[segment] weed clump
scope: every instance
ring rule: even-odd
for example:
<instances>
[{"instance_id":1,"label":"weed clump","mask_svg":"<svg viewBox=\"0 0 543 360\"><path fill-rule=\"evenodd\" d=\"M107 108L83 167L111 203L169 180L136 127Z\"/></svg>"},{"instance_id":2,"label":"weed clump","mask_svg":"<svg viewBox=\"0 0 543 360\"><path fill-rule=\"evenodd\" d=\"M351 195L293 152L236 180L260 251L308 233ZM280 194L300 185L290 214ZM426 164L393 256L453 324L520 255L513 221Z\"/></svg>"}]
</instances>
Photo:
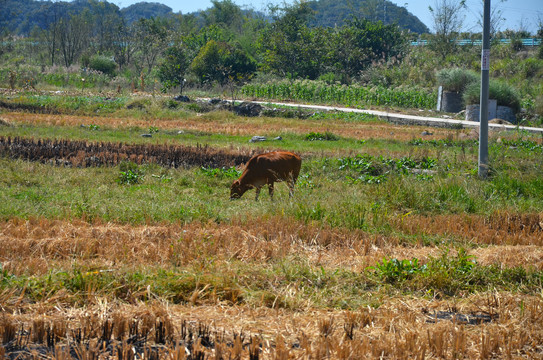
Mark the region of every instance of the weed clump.
<instances>
[{"instance_id":1,"label":"weed clump","mask_svg":"<svg viewBox=\"0 0 543 360\"><path fill-rule=\"evenodd\" d=\"M311 132L305 136L305 140L308 141L336 141L340 139L340 137L330 132L321 133L317 132Z\"/></svg>"},{"instance_id":2,"label":"weed clump","mask_svg":"<svg viewBox=\"0 0 543 360\"><path fill-rule=\"evenodd\" d=\"M467 86L473 83L477 82L478 78L477 74L472 71L459 68L449 68L447 69L443 69L437 72L436 76L438 84L442 86L444 90L449 91L455 92L462 93Z\"/></svg>"},{"instance_id":3,"label":"weed clump","mask_svg":"<svg viewBox=\"0 0 543 360\"><path fill-rule=\"evenodd\" d=\"M502 81L491 80L489 84L489 99L496 99L499 106L507 106L512 108L515 113L520 112L520 95L512 86ZM463 98L466 105L473 104L480 104L480 83L474 82L467 86L463 94Z\"/></svg>"},{"instance_id":4,"label":"weed clump","mask_svg":"<svg viewBox=\"0 0 543 360\"><path fill-rule=\"evenodd\" d=\"M122 162L119 167L120 169L120 173L117 179L117 182L122 185L133 185L139 183L143 181L145 175L141 168L136 164L132 162Z\"/></svg>"}]
</instances>

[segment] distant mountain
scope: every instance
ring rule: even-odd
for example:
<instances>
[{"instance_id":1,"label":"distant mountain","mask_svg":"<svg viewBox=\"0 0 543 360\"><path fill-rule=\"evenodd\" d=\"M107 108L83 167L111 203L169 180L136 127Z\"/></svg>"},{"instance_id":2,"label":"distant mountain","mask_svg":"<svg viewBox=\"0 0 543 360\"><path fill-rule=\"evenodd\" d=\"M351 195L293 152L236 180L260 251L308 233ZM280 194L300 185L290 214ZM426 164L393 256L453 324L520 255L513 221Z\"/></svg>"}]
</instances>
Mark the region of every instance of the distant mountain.
<instances>
[{"instance_id":1,"label":"distant mountain","mask_svg":"<svg viewBox=\"0 0 543 360\"><path fill-rule=\"evenodd\" d=\"M86 9L96 15L101 14L116 15L120 16L119 8L114 4L106 1L92 0L58 1L14 0L0 0L1 7L0 16L0 31L5 31L17 35L28 35L34 28L45 29L51 24L62 18L75 14L79 14Z\"/></svg>"},{"instance_id":2,"label":"distant mountain","mask_svg":"<svg viewBox=\"0 0 543 360\"><path fill-rule=\"evenodd\" d=\"M152 17L166 17L173 14L171 8L163 4L155 2L140 2L121 9L121 13L127 23L130 24L142 18L148 19Z\"/></svg>"},{"instance_id":3,"label":"distant mountain","mask_svg":"<svg viewBox=\"0 0 543 360\"><path fill-rule=\"evenodd\" d=\"M430 32L429 28L415 16L407 11L404 7L400 7L390 1L382 0L347 0L343 1L331 0L317 0L308 2L310 6L316 13L313 25L329 27L339 26L343 25L345 20L350 18L351 16L362 17L372 21L381 21L385 24L397 23L402 28L410 30L412 32L420 34Z\"/></svg>"},{"instance_id":4,"label":"distant mountain","mask_svg":"<svg viewBox=\"0 0 543 360\"><path fill-rule=\"evenodd\" d=\"M60 18L73 14L77 14L88 8L92 14L101 13L116 14L121 17L129 24L141 18L162 17L173 15L171 7L155 2L140 2L121 9L112 3L102 0L49 1L29 0L0 0L1 7L0 16L0 32L6 31L18 35L28 35L35 28L45 29ZM346 20L354 16L366 18L373 21L382 21L386 24L396 23L401 27L418 34L429 32L428 27L404 8L385 0L314 0L307 2L315 12L315 18L310 25L327 27L342 26ZM249 12L242 10L243 16L265 18L266 16L258 12ZM202 18L202 13L193 13L198 18Z\"/></svg>"}]
</instances>

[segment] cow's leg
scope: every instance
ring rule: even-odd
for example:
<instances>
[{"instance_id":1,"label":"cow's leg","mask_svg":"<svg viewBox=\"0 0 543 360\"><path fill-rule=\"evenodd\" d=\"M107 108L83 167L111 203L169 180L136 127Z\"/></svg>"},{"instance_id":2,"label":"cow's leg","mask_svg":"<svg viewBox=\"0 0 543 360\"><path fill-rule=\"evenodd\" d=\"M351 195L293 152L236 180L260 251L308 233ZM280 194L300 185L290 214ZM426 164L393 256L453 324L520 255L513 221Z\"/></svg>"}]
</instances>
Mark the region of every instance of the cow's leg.
<instances>
[{"instance_id":1,"label":"cow's leg","mask_svg":"<svg viewBox=\"0 0 543 360\"><path fill-rule=\"evenodd\" d=\"M272 182L268 184L270 198L273 200L274 187L274 183Z\"/></svg>"},{"instance_id":2,"label":"cow's leg","mask_svg":"<svg viewBox=\"0 0 543 360\"><path fill-rule=\"evenodd\" d=\"M256 192L255 201L258 200L259 195L261 188L261 186L257 187L256 188Z\"/></svg>"},{"instance_id":3,"label":"cow's leg","mask_svg":"<svg viewBox=\"0 0 543 360\"><path fill-rule=\"evenodd\" d=\"M294 190L294 186L296 181L297 180L293 178L292 174L288 177L287 184L289 188L289 197L292 198L293 196Z\"/></svg>"}]
</instances>

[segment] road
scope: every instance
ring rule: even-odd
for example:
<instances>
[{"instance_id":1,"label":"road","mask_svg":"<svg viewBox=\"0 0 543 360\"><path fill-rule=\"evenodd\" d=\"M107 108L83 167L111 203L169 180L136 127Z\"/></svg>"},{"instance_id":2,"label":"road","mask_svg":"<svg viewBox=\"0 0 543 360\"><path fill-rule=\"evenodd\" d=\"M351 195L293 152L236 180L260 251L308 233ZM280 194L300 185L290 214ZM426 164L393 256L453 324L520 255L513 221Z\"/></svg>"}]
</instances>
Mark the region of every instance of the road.
<instances>
[{"instance_id":1,"label":"road","mask_svg":"<svg viewBox=\"0 0 543 360\"><path fill-rule=\"evenodd\" d=\"M328 111L337 111L359 113L375 115L384 120L395 124L414 125L454 128L479 128L479 122L433 117L410 115L380 111L331 106L311 105L263 101L252 101L267 106L284 106L300 108L314 109ZM543 128L527 127L522 126L497 124L489 123L489 130L525 131L530 133L543 134Z\"/></svg>"}]
</instances>

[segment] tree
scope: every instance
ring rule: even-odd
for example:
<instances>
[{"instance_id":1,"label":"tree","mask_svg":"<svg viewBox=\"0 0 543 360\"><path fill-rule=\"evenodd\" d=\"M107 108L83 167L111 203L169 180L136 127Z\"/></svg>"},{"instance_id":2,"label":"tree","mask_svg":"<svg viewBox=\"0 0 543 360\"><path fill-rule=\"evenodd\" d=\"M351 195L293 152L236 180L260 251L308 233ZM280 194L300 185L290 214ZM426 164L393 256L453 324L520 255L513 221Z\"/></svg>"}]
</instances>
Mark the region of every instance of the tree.
<instances>
[{"instance_id":1,"label":"tree","mask_svg":"<svg viewBox=\"0 0 543 360\"><path fill-rule=\"evenodd\" d=\"M89 41L92 28L92 24L90 20L90 14L88 10L84 10L81 14L73 15L68 19L66 18L61 18L55 25L57 28L59 39L59 46L64 63L67 68L76 61L84 50L89 46Z\"/></svg>"},{"instance_id":2,"label":"tree","mask_svg":"<svg viewBox=\"0 0 543 360\"><path fill-rule=\"evenodd\" d=\"M204 12L202 14L208 27L213 24L223 26L239 33L241 30L243 22L243 14L241 8L231 0L211 0L213 6Z\"/></svg>"},{"instance_id":3,"label":"tree","mask_svg":"<svg viewBox=\"0 0 543 360\"><path fill-rule=\"evenodd\" d=\"M310 28L308 24L313 16L313 12L307 3L303 2L282 8L276 7L271 8L275 20L262 31L259 41L259 50L263 54L262 65L263 69L279 75L293 78L297 77L315 79L321 74L325 64L323 60L325 49L327 31L319 27Z\"/></svg>"},{"instance_id":4,"label":"tree","mask_svg":"<svg viewBox=\"0 0 543 360\"><path fill-rule=\"evenodd\" d=\"M490 20L490 35L493 39L499 31L505 20L505 18L501 9L495 6L491 7ZM485 0L481 1L481 5L480 9L478 13L479 17L477 21L478 28L482 34L484 16L483 15L483 9L484 1ZM502 0L499 2L503 2L506 0Z\"/></svg>"},{"instance_id":5,"label":"tree","mask_svg":"<svg viewBox=\"0 0 543 360\"><path fill-rule=\"evenodd\" d=\"M93 40L94 46L98 48L97 50L101 53L107 50L111 50L114 46L113 38L116 28L121 21L121 17L119 9L117 6L106 1L89 0L90 11L92 12L93 28Z\"/></svg>"},{"instance_id":6,"label":"tree","mask_svg":"<svg viewBox=\"0 0 543 360\"><path fill-rule=\"evenodd\" d=\"M164 90L179 86L180 88L180 93L182 94L185 81L184 77L186 71L190 64L186 49L181 45L175 45L177 46L172 46L166 49L163 60L158 69L158 77L163 85Z\"/></svg>"},{"instance_id":7,"label":"tree","mask_svg":"<svg viewBox=\"0 0 543 360\"><path fill-rule=\"evenodd\" d=\"M466 7L465 0L458 1L456 0L435 0L435 8L428 6L434 22L435 37L431 44L431 45L436 52L440 53L443 58L454 50L455 45L454 40L455 34L459 32L463 25L463 11Z\"/></svg>"},{"instance_id":8,"label":"tree","mask_svg":"<svg viewBox=\"0 0 543 360\"><path fill-rule=\"evenodd\" d=\"M131 63L132 56L135 50L132 39L132 28L126 26L125 22L121 19L119 23L112 33L112 42L114 58L120 69L127 65Z\"/></svg>"},{"instance_id":9,"label":"tree","mask_svg":"<svg viewBox=\"0 0 543 360\"><path fill-rule=\"evenodd\" d=\"M142 72L145 67L147 68L147 75L150 74L155 65L159 55L163 52L167 45L168 37L168 24L166 20L159 18L153 18L149 19L141 19L134 24L133 35L133 40L136 50L136 61L135 65L139 72Z\"/></svg>"},{"instance_id":10,"label":"tree","mask_svg":"<svg viewBox=\"0 0 543 360\"><path fill-rule=\"evenodd\" d=\"M224 42L218 42L214 40L210 40L200 51L191 64L191 69L200 80L203 83L217 82L223 85L228 83L235 84L240 84L250 79L254 74L256 70L256 64L244 52L239 45L234 45Z\"/></svg>"},{"instance_id":11,"label":"tree","mask_svg":"<svg viewBox=\"0 0 543 360\"><path fill-rule=\"evenodd\" d=\"M407 44L407 39L397 25L385 25L380 21L376 22L372 22L363 18L359 18L353 17L346 25L341 28L334 34L334 38L328 43L332 45L330 60L331 65L335 72L342 74L344 78L356 76L362 71L369 67L372 63L381 60L385 61L404 52Z\"/></svg>"}]
</instances>

